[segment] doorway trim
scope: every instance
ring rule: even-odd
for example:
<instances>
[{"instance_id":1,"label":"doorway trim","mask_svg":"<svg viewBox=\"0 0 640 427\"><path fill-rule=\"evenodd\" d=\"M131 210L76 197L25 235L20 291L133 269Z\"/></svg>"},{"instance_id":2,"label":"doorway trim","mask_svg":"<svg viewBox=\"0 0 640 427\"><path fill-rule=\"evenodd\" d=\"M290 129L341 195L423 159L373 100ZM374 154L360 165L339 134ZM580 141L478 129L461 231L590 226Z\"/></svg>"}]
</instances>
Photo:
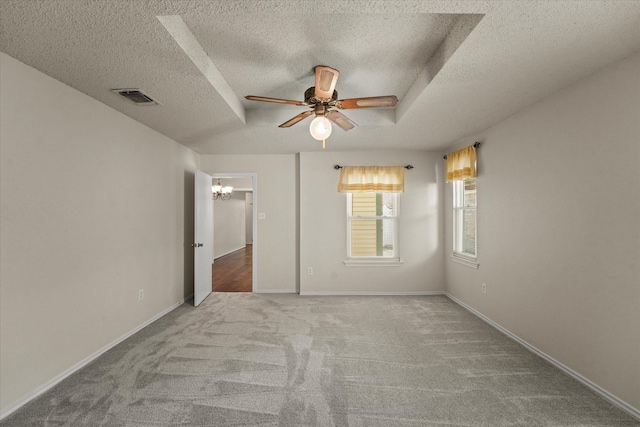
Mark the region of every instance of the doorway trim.
<instances>
[{"instance_id":1,"label":"doorway trim","mask_svg":"<svg viewBox=\"0 0 640 427\"><path fill-rule=\"evenodd\" d=\"M228 172L218 172L214 173L208 173L213 179L220 178L222 179L227 178L246 178L250 177L252 180L252 222L253 232L252 255L252 293L258 292L258 276L257 272L258 246L258 209L257 202L258 196L257 173L235 172L234 173Z\"/></svg>"}]
</instances>

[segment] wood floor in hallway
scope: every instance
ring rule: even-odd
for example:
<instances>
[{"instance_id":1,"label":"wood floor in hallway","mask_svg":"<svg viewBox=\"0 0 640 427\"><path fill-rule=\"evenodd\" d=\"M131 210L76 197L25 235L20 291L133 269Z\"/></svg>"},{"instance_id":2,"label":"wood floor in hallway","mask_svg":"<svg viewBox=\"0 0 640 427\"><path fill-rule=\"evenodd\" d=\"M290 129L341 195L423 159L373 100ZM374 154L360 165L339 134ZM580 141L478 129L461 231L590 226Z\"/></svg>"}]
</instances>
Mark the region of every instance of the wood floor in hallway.
<instances>
[{"instance_id":1,"label":"wood floor in hallway","mask_svg":"<svg viewBox=\"0 0 640 427\"><path fill-rule=\"evenodd\" d=\"M215 260L212 271L212 292L252 292L252 244L247 244L244 248L221 257Z\"/></svg>"}]
</instances>

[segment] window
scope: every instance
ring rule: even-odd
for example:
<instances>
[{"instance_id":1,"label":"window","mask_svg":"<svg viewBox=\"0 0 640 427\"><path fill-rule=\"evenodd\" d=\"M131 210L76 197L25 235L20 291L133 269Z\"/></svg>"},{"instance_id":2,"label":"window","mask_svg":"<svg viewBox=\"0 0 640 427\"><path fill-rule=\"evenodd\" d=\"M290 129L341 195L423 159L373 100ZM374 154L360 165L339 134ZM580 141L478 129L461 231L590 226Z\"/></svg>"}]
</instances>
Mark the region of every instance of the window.
<instances>
[{"instance_id":1,"label":"window","mask_svg":"<svg viewBox=\"0 0 640 427\"><path fill-rule=\"evenodd\" d=\"M453 181L453 258L470 266L477 267L477 238L476 215L477 202L476 195L476 178L469 178L462 180Z\"/></svg>"},{"instance_id":2,"label":"window","mask_svg":"<svg viewBox=\"0 0 640 427\"><path fill-rule=\"evenodd\" d=\"M357 193L347 193L347 230L348 258L347 265L364 264L387 264L400 263L399 259L397 238L398 230L398 193L385 193L359 192Z\"/></svg>"}]
</instances>

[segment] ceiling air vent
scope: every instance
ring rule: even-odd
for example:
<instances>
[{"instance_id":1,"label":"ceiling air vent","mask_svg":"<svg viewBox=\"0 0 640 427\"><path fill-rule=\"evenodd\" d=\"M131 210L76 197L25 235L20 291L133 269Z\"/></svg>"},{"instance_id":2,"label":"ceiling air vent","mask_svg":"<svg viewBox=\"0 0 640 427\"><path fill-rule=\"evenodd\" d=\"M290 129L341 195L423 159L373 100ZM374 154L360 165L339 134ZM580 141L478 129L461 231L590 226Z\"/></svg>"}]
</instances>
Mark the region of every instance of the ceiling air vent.
<instances>
[{"instance_id":1,"label":"ceiling air vent","mask_svg":"<svg viewBox=\"0 0 640 427\"><path fill-rule=\"evenodd\" d=\"M142 105L140 106L149 105L160 105L160 103L156 101L148 95L139 89L112 89L112 91L119 94L135 103L137 105Z\"/></svg>"}]
</instances>

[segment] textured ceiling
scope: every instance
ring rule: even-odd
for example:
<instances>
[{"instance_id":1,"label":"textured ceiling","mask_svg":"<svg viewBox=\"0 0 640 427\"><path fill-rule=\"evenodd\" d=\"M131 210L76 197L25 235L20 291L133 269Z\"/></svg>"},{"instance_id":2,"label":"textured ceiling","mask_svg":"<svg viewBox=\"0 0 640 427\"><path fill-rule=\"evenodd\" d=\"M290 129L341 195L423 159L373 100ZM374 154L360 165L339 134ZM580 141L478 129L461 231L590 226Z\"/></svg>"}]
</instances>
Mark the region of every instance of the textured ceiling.
<instances>
[{"instance_id":1,"label":"textured ceiling","mask_svg":"<svg viewBox=\"0 0 640 427\"><path fill-rule=\"evenodd\" d=\"M477 132L614 61L640 50L640 1L348 1L321 1L98 0L0 1L0 50L201 153L290 153L321 150L321 144L309 137L307 120L285 130L276 126L303 111L302 107L246 101L245 94L302 100L304 91L314 83L313 66L326 64L341 71L336 88L341 98L397 94L400 101L395 109L344 110L359 126L346 133L337 127L327 142L327 150L395 149L397 148L441 150L466 135ZM113 88L140 88L160 102L160 106L142 108L109 91Z\"/></svg>"}]
</instances>

